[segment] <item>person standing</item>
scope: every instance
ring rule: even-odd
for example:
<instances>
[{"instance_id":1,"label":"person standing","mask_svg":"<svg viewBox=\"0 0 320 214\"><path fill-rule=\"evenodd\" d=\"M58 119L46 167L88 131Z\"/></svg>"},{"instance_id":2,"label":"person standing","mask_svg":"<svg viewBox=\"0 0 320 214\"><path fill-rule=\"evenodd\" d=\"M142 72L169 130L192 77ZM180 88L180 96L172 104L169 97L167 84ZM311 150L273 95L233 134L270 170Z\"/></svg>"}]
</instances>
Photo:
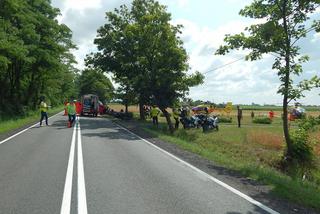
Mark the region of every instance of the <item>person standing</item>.
<instances>
[{"instance_id":1,"label":"person standing","mask_svg":"<svg viewBox=\"0 0 320 214\"><path fill-rule=\"evenodd\" d=\"M154 106L151 108L151 109L150 113L153 121L153 125L159 126L158 125L158 116L160 112L160 110Z\"/></svg>"},{"instance_id":2,"label":"person standing","mask_svg":"<svg viewBox=\"0 0 320 214\"><path fill-rule=\"evenodd\" d=\"M252 121L253 120L255 116L254 111L252 111L251 114Z\"/></svg>"},{"instance_id":3,"label":"person standing","mask_svg":"<svg viewBox=\"0 0 320 214\"><path fill-rule=\"evenodd\" d=\"M239 129L241 126L242 114L242 110L238 104L237 106L237 113L238 127Z\"/></svg>"},{"instance_id":4,"label":"person standing","mask_svg":"<svg viewBox=\"0 0 320 214\"><path fill-rule=\"evenodd\" d=\"M69 128L72 127L73 124L76 118L76 106L74 101L72 100L71 99L70 103L67 104L67 108L68 118L69 119L68 122L68 126Z\"/></svg>"},{"instance_id":5,"label":"person standing","mask_svg":"<svg viewBox=\"0 0 320 214\"><path fill-rule=\"evenodd\" d=\"M43 119L45 119L46 124L48 127L48 116L47 114L48 106L45 101L45 97L41 97L40 100L40 109L41 115L40 122L40 126L41 128Z\"/></svg>"}]
</instances>

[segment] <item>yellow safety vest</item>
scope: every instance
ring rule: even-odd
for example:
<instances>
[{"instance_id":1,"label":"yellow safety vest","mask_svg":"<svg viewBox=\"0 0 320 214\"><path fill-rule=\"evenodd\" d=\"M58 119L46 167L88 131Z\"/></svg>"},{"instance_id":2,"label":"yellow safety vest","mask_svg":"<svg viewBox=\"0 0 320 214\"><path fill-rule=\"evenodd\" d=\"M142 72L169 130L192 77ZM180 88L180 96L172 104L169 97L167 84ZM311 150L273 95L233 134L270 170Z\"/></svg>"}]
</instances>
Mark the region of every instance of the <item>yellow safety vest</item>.
<instances>
[{"instance_id":1,"label":"yellow safety vest","mask_svg":"<svg viewBox=\"0 0 320 214\"><path fill-rule=\"evenodd\" d=\"M152 108L150 114L151 112L151 116L154 117L158 116L159 112L160 111L156 108Z\"/></svg>"},{"instance_id":2,"label":"yellow safety vest","mask_svg":"<svg viewBox=\"0 0 320 214\"><path fill-rule=\"evenodd\" d=\"M47 107L47 105L43 100L40 104L40 111L43 112L47 112L48 105Z\"/></svg>"}]
</instances>

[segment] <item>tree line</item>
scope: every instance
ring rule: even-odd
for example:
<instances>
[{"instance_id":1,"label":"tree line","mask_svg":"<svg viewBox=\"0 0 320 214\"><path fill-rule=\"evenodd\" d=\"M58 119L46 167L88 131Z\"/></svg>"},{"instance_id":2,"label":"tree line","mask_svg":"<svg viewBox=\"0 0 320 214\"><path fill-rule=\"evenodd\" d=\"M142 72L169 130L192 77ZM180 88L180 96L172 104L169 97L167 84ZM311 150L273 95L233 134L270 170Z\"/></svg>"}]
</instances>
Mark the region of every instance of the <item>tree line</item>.
<instances>
[{"instance_id":1,"label":"tree line","mask_svg":"<svg viewBox=\"0 0 320 214\"><path fill-rule=\"evenodd\" d=\"M58 9L52 7L49 0L2 0L0 3L0 81L1 88L0 95L0 115L19 115L30 109L35 109L39 101L39 96L45 96L50 100L52 105L58 104L66 96L70 96L75 94L74 79L76 71L72 64L75 62L73 56L69 51L75 47L71 40L72 34L71 30L64 24L59 24L56 18L60 13Z\"/></svg>"},{"instance_id":2,"label":"tree line","mask_svg":"<svg viewBox=\"0 0 320 214\"><path fill-rule=\"evenodd\" d=\"M26 114L31 110L37 109L40 97L44 96L51 105L58 105L63 103L66 99L77 98L82 94L89 93L97 93L104 102L111 97L113 87L109 79L100 73L93 70L86 70L81 72L74 67L76 62L71 51L77 47L72 41L72 32L65 24L61 24L57 21L57 17L60 13L59 9L52 7L50 0L1 0L0 3L0 109L0 117L9 118L13 116L20 116Z\"/></svg>"}]
</instances>

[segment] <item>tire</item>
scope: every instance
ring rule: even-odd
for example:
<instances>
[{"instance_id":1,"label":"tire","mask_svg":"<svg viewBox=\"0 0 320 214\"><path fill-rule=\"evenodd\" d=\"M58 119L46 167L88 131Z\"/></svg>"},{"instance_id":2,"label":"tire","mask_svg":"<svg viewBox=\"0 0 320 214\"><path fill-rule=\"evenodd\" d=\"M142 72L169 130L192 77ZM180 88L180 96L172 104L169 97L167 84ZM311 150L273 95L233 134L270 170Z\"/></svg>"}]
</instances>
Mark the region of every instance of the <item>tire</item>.
<instances>
[{"instance_id":1,"label":"tire","mask_svg":"<svg viewBox=\"0 0 320 214\"><path fill-rule=\"evenodd\" d=\"M202 126L203 132L207 132L209 128L210 127L206 124L202 124L204 125Z\"/></svg>"}]
</instances>

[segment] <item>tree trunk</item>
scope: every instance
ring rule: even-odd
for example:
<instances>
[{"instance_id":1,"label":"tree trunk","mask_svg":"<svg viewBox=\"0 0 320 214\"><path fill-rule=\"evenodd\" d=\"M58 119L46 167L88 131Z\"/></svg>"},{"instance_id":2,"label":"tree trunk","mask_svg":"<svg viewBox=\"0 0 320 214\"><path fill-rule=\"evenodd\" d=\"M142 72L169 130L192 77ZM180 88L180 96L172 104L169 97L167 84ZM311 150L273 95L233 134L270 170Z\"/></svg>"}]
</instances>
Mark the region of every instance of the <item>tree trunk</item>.
<instances>
[{"instance_id":1,"label":"tree trunk","mask_svg":"<svg viewBox=\"0 0 320 214\"><path fill-rule=\"evenodd\" d=\"M285 90L283 100L283 128L286 145L287 145L286 158L288 158L292 157L293 150L292 147L292 142L290 136L288 122L288 98L289 82L290 78L289 77L289 70L287 70L287 73L285 77ZM289 57L287 62L287 56L286 58L286 69L289 69Z\"/></svg>"},{"instance_id":2,"label":"tree trunk","mask_svg":"<svg viewBox=\"0 0 320 214\"><path fill-rule=\"evenodd\" d=\"M285 69L284 87L283 108L283 128L285 140L287 146L286 157L289 162L292 157L293 152L292 143L290 136L288 124L288 108L287 110L288 104L289 87L290 83L290 60L291 42L289 33L288 29L287 10L287 1L285 0L283 3L282 13L284 30L286 35L286 39L285 44L286 44L285 57L285 64L286 62Z\"/></svg>"},{"instance_id":3,"label":"tree trunk","mask_svg":"<svg viewBox=\"0 0 320 214\"><path fill-rule=\"evenodd\" d=\"M125 112L127 115L128 111L128 102L126 102L125 105Z\"/></svg>"},{"instance_id":4,"label":"tree trunk","mask_svg":"<svg viewBox=\"0 0 320 214\"><path fill-rule=\"evenodd\" d=\"M170 115L169 114L166 110L166 109L161 108L160 110L162 111L166 119L169 129L170 133L174 133L174 127L171 121Z\"/></svg>"},{"instance_id":5,"label":"tree trunk","mask_svg":"<svg viewBox=\"0 0 320 214\"><path fill-rule=\"evenodd\" d=\"M139 108L140 116L140 120L144 120L142 121L146 120L145 115L144 109L143 108L144 104L140 99L139 104Z\"/></svg>"}]
</instances>

